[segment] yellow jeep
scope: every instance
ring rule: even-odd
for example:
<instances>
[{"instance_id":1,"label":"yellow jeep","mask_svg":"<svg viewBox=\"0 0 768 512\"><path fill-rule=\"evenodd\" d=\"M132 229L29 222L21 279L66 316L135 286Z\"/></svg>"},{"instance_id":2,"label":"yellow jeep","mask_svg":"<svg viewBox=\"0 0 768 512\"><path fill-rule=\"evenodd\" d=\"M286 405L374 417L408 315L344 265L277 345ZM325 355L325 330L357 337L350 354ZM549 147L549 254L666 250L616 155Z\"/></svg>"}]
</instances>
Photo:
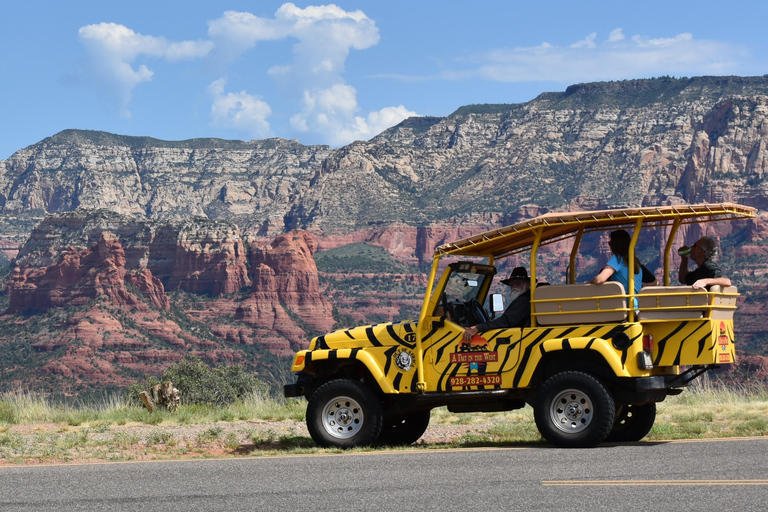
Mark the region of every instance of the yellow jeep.
<instances>
[{"instance_id":1,"label":"yellow jeep","mask_svg":"<svg viewBox=\"0 0 768 512\"><path fill-rule=\"evenodd\" d=\"M284 387L285 397L305 396L308 401L306 420L310 434L319 446L345 448L373 444L409 444L419 439L428 426L431 408L446 406L452 412L482 412L512 410L531 404L540 434L552 444L563 447L589 447L605 441L638 441L650 431L656 417L656 403L676 394L708 369L735 362L733 315L738 294L735 287L695 290L689 286L670 286L670 257L677 232L682 225L754 217L755 209L735 204L701 204L548 214L440 246L436 250L418 321L413 320L343 329L312 339L309 348L296 354L291 368L298 380ZM666 237L663 261L663 286L646 286L637 294L627 292L620 283L576 284L578 248L586 234L624 228L632 232L628 266L634 268L635 248L641 230L650 229ZM487 320L486 304L496 270L494 263L509 256L525 257L530 269L531 305L530 326L490 330L464 341L464 329ZM540 285L537 279L537 254L542 246L554 244L560 257L570 262L563 284ZM631 275L628 288L635 289Z\"/></svg>"}]
</instances>

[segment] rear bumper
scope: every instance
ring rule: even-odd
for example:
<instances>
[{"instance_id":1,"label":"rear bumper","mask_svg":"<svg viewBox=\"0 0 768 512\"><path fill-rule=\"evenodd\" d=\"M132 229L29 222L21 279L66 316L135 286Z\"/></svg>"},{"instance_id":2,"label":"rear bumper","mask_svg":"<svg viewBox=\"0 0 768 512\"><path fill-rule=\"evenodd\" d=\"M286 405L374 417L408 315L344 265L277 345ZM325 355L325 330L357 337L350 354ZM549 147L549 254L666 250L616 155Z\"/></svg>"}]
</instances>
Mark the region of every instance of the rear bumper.
<instances>
[{"instance_id":1,"label":"rear bumper","mask_svg":"<svg viewBox=\"0 0 768 512\"><path fill-rule=\"evenodd\" d=\"M662 390L684 386L688 384L683 383L679 375L672 375L668 376L656 376L635 378L631 379L632 386L629 386L635 391L641 392L646 391Z\"/></svg>"},{"instance_id":2,"label":"rear bumper","mask_svg":"<svg viewBox=\"0 0 768 512\"><path fill-rule=\"evenodd\" d=\"M662 402L667 396L681 394L684 387L688 386L691 381L709 369L701 367L693 373L685 372L679 375L669 375L618 379L617 386L612 390L618 403L633 403Z\"/></svg>"},{"instance_id":3,"label":"rear bumper","mask_svg":"<svg viewBox=\"0 0 768 512\"><path fill-rule=\"evenodd\" d=\"M661 389L671 390L678 388L686 387L694 380L710 370L719 368L719 365L703 365L691 366L681 373L677 375L671 375L644 377L631 379L634 385L632 386L636 391L653 390L663 390Z\"/></svg>"}]
</instances>

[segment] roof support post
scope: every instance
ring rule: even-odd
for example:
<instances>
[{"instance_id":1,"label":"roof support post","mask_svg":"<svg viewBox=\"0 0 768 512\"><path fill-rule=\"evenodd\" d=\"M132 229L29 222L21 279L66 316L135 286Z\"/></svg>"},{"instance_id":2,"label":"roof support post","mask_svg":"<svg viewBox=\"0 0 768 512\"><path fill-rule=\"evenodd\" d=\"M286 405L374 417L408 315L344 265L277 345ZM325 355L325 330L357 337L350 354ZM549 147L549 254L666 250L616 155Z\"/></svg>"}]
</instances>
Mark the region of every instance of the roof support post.
<instances>
[{"instance_id":1,"label":"roof support post","mask_svg":"<svg viewBox=\"0 0 768 512\"><path fill-rule=\"evenodd\" d=\"M535 291L537 279L536 264L536 258L538 249L540 245L543 229L543 227L539 227L535 231L534 241L531 248L530 255L530 286L531 298L535 298ZM535 303L532 299L531 304L531 327L536 327L537 325L535 312Z\"/></svg>"},{"instance_id":2,"label":"roof support post","mask_svg":"<svg viewBox=\"0 0 768 512\"><path fill-rule=\"evenodd\" d=\"M636 263L639 268L639 262L636 262L635 251L638 238L642 227L643 219L641 216L636 222L631 239L628 256L629 260L628 262L629 276L628 281L629 289L627 292L629 297L628 302L629 311L628 314L628 318L629 322L635 322L635 279L636 279L634 270Z\"/></svg>"},{"instance_id":3,"label":"roof support post","mask_svg":"<svg viewBox=\"0 0 768 512\"><path fill-rule=\"evenodd\" d=\"M675 219L670 231L665 248L664 253L663 282L664 286L669 286L670 276L670 267L669 269L672 248L676 237L676 235L683 220L679 217Z\"/></svg>"},{"instance_id":4,"label":"roof support post","mask_svg":"<svg viewBox=\"0 0 768 512\"><path fill-rule=\"evenodd\" d=\"M576 269L575 265L579 247L584 233L584 228L585 227L581 226L578 231L571 251L569 265L569 274L567 278L567 284L574 284L576 279Z\"/></svg>"},{"instance_id":5,"label":"roof support post","mask_svg":"<svg viewBox=\"0 0 768 512\"><path fill-rule=\"evenodd\" d=\"M415 355L418 380L416 387L418 392L423 393L426 391L426 383L424 375L424 362L422 341L424 333L429 331L430 326L428 326L426 321L430 299L434 285L440 259L440 254L436 252L434 256L431 270L429 276L416 330L416 342Z\"/></svg>"}]
</instances>

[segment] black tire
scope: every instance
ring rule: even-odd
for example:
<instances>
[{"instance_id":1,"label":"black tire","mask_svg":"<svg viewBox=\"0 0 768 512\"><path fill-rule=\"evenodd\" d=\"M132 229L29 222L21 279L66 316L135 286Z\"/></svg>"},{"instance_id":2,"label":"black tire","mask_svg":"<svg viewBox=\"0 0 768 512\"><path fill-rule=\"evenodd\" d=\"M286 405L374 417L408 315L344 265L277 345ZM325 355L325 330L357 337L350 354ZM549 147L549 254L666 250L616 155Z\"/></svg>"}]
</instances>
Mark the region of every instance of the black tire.
<instances>
[{"instance_id":1,"label":"black tire","mask_svg":"<svg viewBox=\"0 0 768 512\"><path fill-rule=\"evenodd\" d=\"M369 387L358 381L346 379L336 379L321 385L309 398L306 417L307 427L312 438L320 447L336 447L345 449L371 445L378 437L382 427L382 407L379 399Z\"/></svg>"},{"instance_id":2,"label":"black tire","mask_svg":"<svg viewBox=\"0 0 768 512\"><path fill-rule=\"evenodd\" d=\"M610 442L634 442L638 441L647 435L650 431L655 421L656 415L656 403L651 402L639 405L626 405L620 406L613 428L606 440Z\"/></svg>"},{"instance_id":3,"label":"black tire","mask_svg":"<svg viewBox=\"0 0 768 512\"><path fill-rule=\"evenodd\" d=\"M588 374L577 371L568 371L554 375L545 381L538 393L534 405L534 418L539 431L544 438L555 446L567 448L581 448L594 446L605 440L612 429L615 418L615 403L611 395L600 381Z\"/></svg>"},{"instance_id":4,"label":"black tire","mask_svg":"<svg viewBox=\"0 0 768 512\"><path fill-rule=\"evenodd\" d=\"M380 445L399 446L409 445L417 441L425 433L430 421L430 410L413 412L384 418L382 428L376 443Z\"/></svg>"}]
</instances>

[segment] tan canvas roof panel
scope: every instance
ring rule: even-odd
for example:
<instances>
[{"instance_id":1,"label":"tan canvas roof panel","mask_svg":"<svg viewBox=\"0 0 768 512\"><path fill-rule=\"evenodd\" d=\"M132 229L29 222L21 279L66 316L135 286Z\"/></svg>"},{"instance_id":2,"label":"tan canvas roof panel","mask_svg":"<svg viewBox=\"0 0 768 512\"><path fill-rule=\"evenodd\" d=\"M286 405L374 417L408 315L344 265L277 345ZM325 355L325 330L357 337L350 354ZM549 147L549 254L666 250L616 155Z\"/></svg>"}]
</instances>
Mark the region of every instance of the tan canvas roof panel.
<instances>
[{"instance_id":1,"label":"tan canvas roof panel","mask_svg":"<svg viewBox=\"0 0 768 512\"><path fill-rule=\"evenodd\" d=\"M449 255L486 257L492 256L496 259L532 248L537 231L541 229L541 243L574 236L582 227L584 231L626 228L632 229L641 218L643 225L670 225L678 218L682 224L708 222L755 217L757 211L751 207L729 203L682 205L633 208L580 212L572 213L568 212L550 213L517 223L442 245L436 248L436 255Z\"/></svg>"}]
</instances>

